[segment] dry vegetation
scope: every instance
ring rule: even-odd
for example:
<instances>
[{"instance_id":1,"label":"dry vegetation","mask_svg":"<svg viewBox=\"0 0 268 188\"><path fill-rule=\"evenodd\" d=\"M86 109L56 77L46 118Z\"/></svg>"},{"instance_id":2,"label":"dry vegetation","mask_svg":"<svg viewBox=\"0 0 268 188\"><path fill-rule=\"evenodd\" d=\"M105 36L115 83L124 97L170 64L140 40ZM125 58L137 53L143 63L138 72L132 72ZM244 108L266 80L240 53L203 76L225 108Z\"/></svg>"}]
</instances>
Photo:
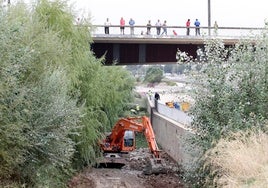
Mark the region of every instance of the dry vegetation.
<instances>
[{"instance_id":1,"label":"dry vegetation","mask_svg":"<svg viewBox=\"0 0 268 188\"><path fill-rule=\"evenodd\" d=\"M206 165L212 165L215 171L219 172L220 177L215 179L215 183L221 187L236 188L248 187L253 188L263 188L268 187L268 135L262 132L256 133L241 133L234 135L233 139L229 141L224 140L220 140L216 147L210 151L207 157L209 158L209 164Z\"/></svg>"}]
</instances>

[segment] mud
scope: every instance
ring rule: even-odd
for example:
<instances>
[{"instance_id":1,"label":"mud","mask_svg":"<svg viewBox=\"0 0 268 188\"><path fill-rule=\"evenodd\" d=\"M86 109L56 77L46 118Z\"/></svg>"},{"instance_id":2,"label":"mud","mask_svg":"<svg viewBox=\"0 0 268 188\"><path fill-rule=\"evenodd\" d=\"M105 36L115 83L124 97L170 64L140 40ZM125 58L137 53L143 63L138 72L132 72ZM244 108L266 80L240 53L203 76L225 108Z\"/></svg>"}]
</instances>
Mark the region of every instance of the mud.
<instances>
[{"instance_id":1,"label":"mud","mask_svg":"<svg viewBox=\"0 0 268 188\"><path fill-rule=\"evenodd\" d=\"M141 148L131 153L128 163L124 167L120 169L110 168L96 168L90 167L86 168L71 179L68 185L69 188L156 188L160 187L171 188L181 188L185 187L181 179L180 169L177 165L166 153L162 153L161 158L164 165L167 170L165 173L145 175L143 171L147 164L146 158L150 154L148 148Z\"/></svg>"}]
</instances>

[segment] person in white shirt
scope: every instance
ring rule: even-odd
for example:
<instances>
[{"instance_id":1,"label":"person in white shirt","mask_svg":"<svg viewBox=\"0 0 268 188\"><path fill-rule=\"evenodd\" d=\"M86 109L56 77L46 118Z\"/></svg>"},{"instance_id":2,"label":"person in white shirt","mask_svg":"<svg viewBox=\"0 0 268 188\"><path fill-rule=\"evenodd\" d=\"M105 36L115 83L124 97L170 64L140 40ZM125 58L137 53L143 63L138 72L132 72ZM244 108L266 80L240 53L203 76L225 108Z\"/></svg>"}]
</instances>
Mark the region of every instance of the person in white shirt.
<instances>
[{"instance_id":1,"label":"person in white shirt","mask_svg":"<svg viewBox=\"0 0 268 188\"><path fill-rule=\"evenodd\" d=\"M160 20L158 20L155 25L156 25L157 35L160 35L161 29L161 24Z\"/></svg>"},{"instance_id":2,"label":"person in white shirt","mask_svg":"<svg viewBox=\"0 0 268 188\"><path fill-rule=\"evenodd\" d=\"M105 28L104 26L105 32L105 34L109 34L109 26L112 24L109 22L109 18L107 18L105 24L104 22Z\"/></svg>"}]
</instances>

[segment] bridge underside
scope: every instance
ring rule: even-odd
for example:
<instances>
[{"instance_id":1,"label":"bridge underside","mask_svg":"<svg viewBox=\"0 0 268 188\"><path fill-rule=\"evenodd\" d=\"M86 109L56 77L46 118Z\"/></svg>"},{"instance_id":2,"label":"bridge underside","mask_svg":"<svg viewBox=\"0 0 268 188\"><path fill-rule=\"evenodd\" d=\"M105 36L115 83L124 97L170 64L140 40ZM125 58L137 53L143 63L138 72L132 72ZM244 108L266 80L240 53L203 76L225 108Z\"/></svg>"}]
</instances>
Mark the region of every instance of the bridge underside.
<instances>
[{"instance_id":1,"label":"bridge underside","mask_svg":"<svg viewBox=\"0 0 268 188\"><path fill-rule=\"evenodd\" d=\"M176 56L177 49L180 49L180 51L184 51L195 58L196 56L197 45L191 44L186 45L180 44L124 44L98 43L94 43L91 47L97 58L105 56L105 65L111 65L115 63L118 65L124 65L147 64L158 64L177 63Z\"/></svg>"},{"instance_id":2,"label":"bridge underside","mask_svg":"<svg viewBox=\"0 0 268 188\"><path fill-rule=\"evenodd\" d=\"M153 64L173 64L177 62L176 58L176 54L178 49L182 52L186 52L190 56L196 59L196 52L199 47L204 47L204 40L201 38L196 38L192 39L188 38L173 38L169 39L161 38L154 39L134 38L119 38L101 37L93 38L94 43L91 44L91 48L97 58L105 57L105 65L114 65L112 64L121 65L130 65ZM225 41L225 44L229 46L230 45L234 44L235 41Z\"/></svg>"}]
</instances>

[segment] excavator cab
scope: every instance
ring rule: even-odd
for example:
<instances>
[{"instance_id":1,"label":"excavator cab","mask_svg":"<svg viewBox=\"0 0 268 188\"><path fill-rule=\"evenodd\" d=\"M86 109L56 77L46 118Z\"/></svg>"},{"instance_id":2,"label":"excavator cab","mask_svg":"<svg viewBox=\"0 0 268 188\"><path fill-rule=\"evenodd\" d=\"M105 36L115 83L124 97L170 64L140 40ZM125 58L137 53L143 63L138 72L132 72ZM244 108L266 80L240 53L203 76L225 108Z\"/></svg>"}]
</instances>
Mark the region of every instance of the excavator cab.
<instances>
[{"instance_id":1,"label":"excavator cab","mask_svg":"<svg viewBox=\"0 0 268 188\"><path fill-rule=\"evenodd\" d=\"M122 151L131 151L135 149L135 135L134 131L128 130L126 130L124 134L124 142Z\"/></svg>"}]
</instances>

